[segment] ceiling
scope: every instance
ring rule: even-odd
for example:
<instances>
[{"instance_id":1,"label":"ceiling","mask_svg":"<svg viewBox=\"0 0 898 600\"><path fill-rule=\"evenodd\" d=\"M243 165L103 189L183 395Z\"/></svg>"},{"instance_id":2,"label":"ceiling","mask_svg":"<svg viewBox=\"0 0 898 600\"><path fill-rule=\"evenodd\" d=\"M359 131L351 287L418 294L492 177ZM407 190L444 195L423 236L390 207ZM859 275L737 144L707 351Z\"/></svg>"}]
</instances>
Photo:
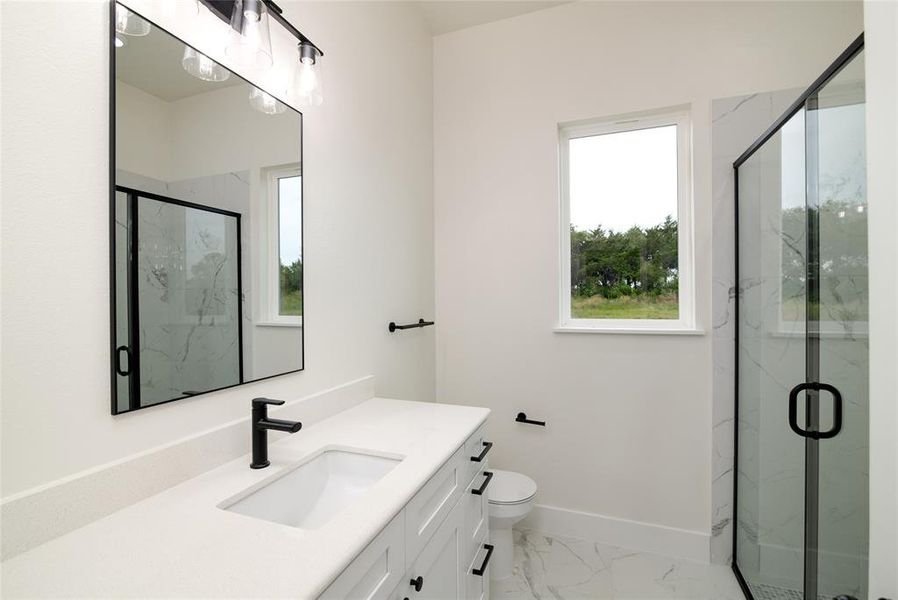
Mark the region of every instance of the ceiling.
<instances>
[{"instance_id":1,"label":"ceiling","mask_svg":"<svg viewBox=\"0 0 898 600\"><path fill-rule=\"evenodd\" d=\"M180 66L184 45L171 36L154 26L150 34L144 37L126 37L127 46L116 50L117 78L163 100L171 102L219 88L246 84L240 77L233 76L224 82L214 83L200 80L186 73ZM434 36L549 8L568 3L573 0L414 0Z\"/></svg>"},{"instance_id":2,"label":"ceiling","mask_svg":"<svg viewBox=\"0 0 898 600\"><path fill-rule=\"evenodd\" d=\"M165 101L170 102L224 87L246 85L245 81L233 75L223 82L207 82L194 77L182 69L181 62L185 46L178 40L154 26L149 35L141 37L126 36L127 45L116 50L116 78L124 82Z\"/></svg>"},{"instance_id":3,"label":"ceiling","mask_svg":"<svg viewBox=\"0 0 898 600\"><path fill-rule=\"evenodd\" d=\"M570 0L454 0L417 0L417 4L430 28L433 35L438 35L549 8L570 2Z\"/></svg>"}]
</instances>

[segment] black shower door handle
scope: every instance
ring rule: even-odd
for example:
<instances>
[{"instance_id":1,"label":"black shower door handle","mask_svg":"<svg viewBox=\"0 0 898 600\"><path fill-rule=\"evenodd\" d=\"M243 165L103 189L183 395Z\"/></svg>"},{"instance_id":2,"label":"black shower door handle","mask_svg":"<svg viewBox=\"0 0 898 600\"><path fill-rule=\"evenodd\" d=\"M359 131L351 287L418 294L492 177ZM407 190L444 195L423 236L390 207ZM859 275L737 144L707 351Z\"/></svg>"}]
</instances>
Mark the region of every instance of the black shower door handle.
<instances>
[{"instance_id":1,"label":"black shower door handle","mask_svg":"<svg viewBox=\"0 0 898 600\"><path fill-rule=\"evenodd\" d=\"M115 369L118 375L123 376L129 376L131 371L131 358L130 349L126 346L123 345L116 348L115 365ZM123 368L121 359L123 351L128 360L128 365L127 369Z\"/></svg>"},{"instance_id":2,"label":"black shower door handle","mask_svg":"<svg viewBox=\"0 0 898 600\"><path fill-rule=\"evenodd\" d=\"M815 439L827 439L835 437L840 432L842 425L842 397L838 389L831 385L823 383L809 383L805 382L795 386L789 393L789 424L791 429L800 436ZM797 416L797 404L798 396L803 390L822 391L828 391L833 397L833 425L828 431L807 431L799 426Z\"/></svg>"}]
</instances>

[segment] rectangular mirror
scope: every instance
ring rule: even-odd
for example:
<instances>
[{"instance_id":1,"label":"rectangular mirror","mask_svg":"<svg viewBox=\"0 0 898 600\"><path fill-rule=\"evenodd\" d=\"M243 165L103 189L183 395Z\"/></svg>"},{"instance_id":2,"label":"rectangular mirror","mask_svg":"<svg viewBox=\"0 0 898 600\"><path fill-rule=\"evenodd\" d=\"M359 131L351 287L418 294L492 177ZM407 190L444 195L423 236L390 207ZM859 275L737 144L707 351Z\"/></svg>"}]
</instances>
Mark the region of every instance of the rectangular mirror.
<instances>
[{"instance_id":1,"label":"rectangular mirror","mask_svg":"<svg viewBox=\"0 0 898 600\"><path fill-rule=\"evenodd\" d=\"M118 3L113 9L112 56L114 75L111 92L114 162L111 185L112 413L118 414L303 369L302 115Z\"/></svg>"}]
</instances>

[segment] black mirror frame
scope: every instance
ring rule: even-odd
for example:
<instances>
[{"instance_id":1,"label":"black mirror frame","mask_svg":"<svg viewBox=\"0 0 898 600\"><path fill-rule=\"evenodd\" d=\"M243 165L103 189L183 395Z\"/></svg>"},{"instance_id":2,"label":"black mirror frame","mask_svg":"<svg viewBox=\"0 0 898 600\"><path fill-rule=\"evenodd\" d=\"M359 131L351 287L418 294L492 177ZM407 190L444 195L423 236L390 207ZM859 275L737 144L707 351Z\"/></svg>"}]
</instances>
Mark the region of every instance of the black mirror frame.
<instances>
[{"instance_id":1,"label":"black mirror frame","mask_svg":"<svg viewBox=\"0 0 898 600\"><path fill-rule=\"evenodd\" d=\"M122 347L116 343L117 324L115 295L116 284L115 228L116 160L116 90L115 29L117 0L109 0L109 23L108 40L109 62L109 183L108 189L109 283L109 308L110 322L109 337L110 409L113 416L134 412L262 381L304 371L306 366L306 343L305 328L306 306L303 302L301 341L300 368L243 382L241 351L240 383L154 403L146 406L133 406L125 411L117 409L117 378L119 370L118 357ZM287 108L300 116L300 138L299 142L301 162L304 166L304 114L273 93L258 86L236 72L228 69L232 75L264 91ZM302 172L300 216L301 220L300 252L305 266L305 204L306 176L304 167ZM126 6L129 11L186 46L196 49L179 37ZM129 372L133 370L129 352ZM304 277L301 292L305 298ZM140 340L131 340L132 346ZM240 289L241 299L244 292Z\"/></svg>"}]
</instances>

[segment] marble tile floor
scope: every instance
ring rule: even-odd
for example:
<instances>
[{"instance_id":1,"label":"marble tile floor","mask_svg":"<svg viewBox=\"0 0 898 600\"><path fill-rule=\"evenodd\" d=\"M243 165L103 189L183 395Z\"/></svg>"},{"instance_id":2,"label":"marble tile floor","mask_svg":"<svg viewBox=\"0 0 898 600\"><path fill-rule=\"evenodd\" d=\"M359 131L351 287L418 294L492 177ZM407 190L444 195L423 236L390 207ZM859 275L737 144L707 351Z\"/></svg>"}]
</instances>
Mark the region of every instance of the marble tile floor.
<instances>
[{"instance_id":1,"label":"marble tile floor","mask_svg":"<svg viewBox=\"0 0 898 600\"><path fill-rule=\"evenodd\" d=\"M666 599L721 600L744 600L744 596L730 568L726 566L706 564L572 538L552 536L533 530L514 530L515 554L513 575L505 580L491 582L491 600L543 600L606 599L623 600Z\"/></svg>"}]
</instances>

